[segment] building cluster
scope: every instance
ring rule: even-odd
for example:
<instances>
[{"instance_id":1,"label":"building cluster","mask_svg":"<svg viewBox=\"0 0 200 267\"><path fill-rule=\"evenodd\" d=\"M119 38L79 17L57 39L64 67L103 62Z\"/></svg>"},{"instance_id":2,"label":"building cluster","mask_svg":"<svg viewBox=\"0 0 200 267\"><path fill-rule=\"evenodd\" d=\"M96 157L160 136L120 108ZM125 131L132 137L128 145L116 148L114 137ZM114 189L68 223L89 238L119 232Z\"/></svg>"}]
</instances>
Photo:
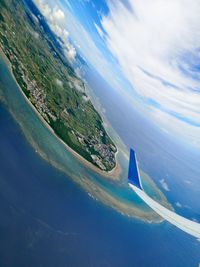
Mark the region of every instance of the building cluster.
<instances>
[{"instance_id":1,"label":"building cluster","mask_svg":"<svg viewBox=\"0 0 200 267\"><path fill-rule=\"evenodd\" d=\"M45 120L49 122L48 116L54 120L55 122L56 118L49 109L46 104L45 101L46 96L42 89L38 88L38 87L35 80L31 81L30 80L25 73L25 68L21 61L20 61L12 50L13 49L9 49L9 47L5 46L3 41L4 40L0 39L0 46L7 56L9 56L10 61L13 63L17 63L17 65L15 64L12 65L13 68L16 68L16 65L18 68L18 72L20 75L23 81L26 85L27 90L30 92L30 99L31 101L35 106L37 110L45 119ZM1 33L5 38L6 36L6 35Z\"/></svg>"},{"instance_id":2,"label":"building cluster","mask_svg":"<svg viewBox=\"0 0 200 267\"><path fill-rule=\"evenodd\" d=\"M112 169L115 165L115 155L110 145L106 145L101 143L99 143L94 146L95 151L97 151L101 157L105 162L109 163L109 164Z\"/></svg>"},{"instance_id":3,"label":"building cluster","mask_svg":"<svg viewBox=\"0 0 200 267\"><path fill-rule=\"evenodd\" d=\"M91 137L86 140L84 136L78 132L74 132L73 130L73 133L81 144L82 145L86 147L86 150L89 152L94 151L97 153L92 153L91 156L93 160L94 163L100 167L100 169L105 170L106 170L106 168L105 164L110 166L112 169L115 165L115 155L113 150L112 149L110 144L103 144L100 139L100 138L95 137Z\"/></svg>"},{"instance_id":4,"label":"building cluster","mask_svg":"<svg viewBox=\"0 0 200 267\"><path fill-rule=\"evenodd\" d=\"M36 81L34 80L30 81L28 77L25 74L23 70L24 68L22 63L20 61L20 71L22 74L22 78L25 83L27 87L27 89L30 93L31 99L30 99L31 101L35 106L38 112L44 117L47 122L49 122L49 117L55 121L56 119L56 117L55 117L47 106L45 102L46 95L43 90L38 87Z\"/></svg>"},{"instance_id":5,"label":"building cluster","mask_svg":"<svg viewBox=\"0 0 200 267\"><path fill-rule=\"evenodd\" d=\"M31 81L27 75L25 69L26 69L22 63L17 57L12 49L9 49L9 47L5 46L2 40L0 40L0 45L6 54L10 59L12 63L18 63L11 66L14 68L16 68L24 83L28 92L30 93L29 97L31 102L33 103L37 110L48 123L50 123L49 118L55 121L57 118L51 111L48 107L45 100L46 99L46 95L44 91L38 87L36 81L34 80ZM103 132L98 129L95 135L86 137L74 129L73 128L72 132L76 137L78 141L85 150L90 154L93 161L101 170L106 170L108 165L112 169L115 165L115 152L113 148L112 144L103 144L101 139L103 136ZM65 118L68 113L66 108L61 114L61 117ZM78 89L80 89L78 83L77 85Z\"/></svg>"}]
</instances>

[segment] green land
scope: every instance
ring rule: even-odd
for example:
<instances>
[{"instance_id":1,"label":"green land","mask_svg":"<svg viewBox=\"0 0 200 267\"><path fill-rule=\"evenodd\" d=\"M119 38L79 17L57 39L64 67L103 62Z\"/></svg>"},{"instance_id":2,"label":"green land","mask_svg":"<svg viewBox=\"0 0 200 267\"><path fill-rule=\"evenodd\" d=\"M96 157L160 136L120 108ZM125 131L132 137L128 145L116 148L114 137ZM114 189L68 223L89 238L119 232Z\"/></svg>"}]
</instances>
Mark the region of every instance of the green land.
<instances>
[{"instance_id":1,"label":"green land","mask_svg":"<svg viewBox=\"0 0 200 267\"><path fill-rule=\"evenodd\" d=\"M116 165L115 155L117 151L116 147L104 129L102 118L95 109L87 94L84 82L78 77L65 56L61 46L57 38L49 28L44 18L40 13L31 0L27 1L19 0L0 0L0 46L3 51L9 60L11 64L12 71L19 85L27 97L43 118L51 127L57 135L71 148L85 159L100 169L106 171L111 171Z\"/></svg>"}]
</instances>

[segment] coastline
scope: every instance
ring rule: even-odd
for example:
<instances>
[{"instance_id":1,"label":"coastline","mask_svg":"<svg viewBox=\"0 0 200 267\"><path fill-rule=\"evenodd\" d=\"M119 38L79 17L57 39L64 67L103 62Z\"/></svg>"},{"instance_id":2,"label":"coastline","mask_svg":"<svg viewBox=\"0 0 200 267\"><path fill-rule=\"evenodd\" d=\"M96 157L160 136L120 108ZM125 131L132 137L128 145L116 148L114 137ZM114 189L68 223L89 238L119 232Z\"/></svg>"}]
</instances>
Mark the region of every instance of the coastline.
<instances>
[{"instance_id":1,"label":"coastline","mask_svg":"<svg viewBox=\"0 0 200 267\"><path fill-rule=\"evenodd\" d=\"M88 164L80 164L80 160L71 153L64 153L62 156L62 151L68 152L65 145L54 133L53 131L45 121L41 117L32 106L27 99L21 92L18 85L14 79L9 67L11 66L5 56L2 58L9 74L15 84L17 94L26 106L26 110L30 110L33 115L37 115L32 122L33 126L36 119L49 135L53 141L53 143L57 143L62 150L57 150L49 139L45 139L45 135L43 135L43 131L41 131L42 142L46 145L41 147L40 141L36 139L40 137L40 130L36 130L38 134L36 136L26 133L32 128L23 128L23 121L18 120L18 116L11 104L11 109L7 106L8 110L23 132L27 141L34 149L37 154L51 165L68 176L88 194L92 198L96 201L99 201L124 216L141 221L144 223L158 223L162 222L161 218L143 204L140 206L136 195L130 191L129 187L125 185L125 188L121 183L122 175L120 175L118 180L107 175L107 179L95 172L90 172L91 168L87 168ZM145 180L152 190L155 191L160 202L167 202L164 196L152 181L150 184L151 178L147 176ZM126 159L127 164L128 156L126 153L120 165L121 171L124 170L123 160ZM118 147L118 160L124 153L122 147ZM54 153L58 154L61 161L60 162L54 157ZM11 92L9 94L14 104L16 101ZM68 155L73 161L68 161ZM5 97L5 104L9 103ZM73 165L75 160L78 165ZM23 108L22 110L22 118L23 116ZM114 182L117 188L115 189ZM125 168L127 168L126 164Z\"/></svg>"},{"instance_id":2,"label":"coastline","mask_svg":"<svg viewBox=\"0 0 200 267\"><path fill-rule=\"evenodd\" d=\"M115 153L116 165L111 171L105 171L101 170L90 162L84 158L79 154L75 151L69 146L59 137L57 135L51 127L45 120L42 116L37 110L27 97L21 88L16 79L13 73L11 63L0 46L0 53L6 62L8 66L8 68L20 91L28 105L29 105L45 126L46 127L47 127L50 132L56 137L58 141L62 143L68 152L69 152L75 157L83 164L89 168L93 171L103 176L103 177L115 180L118 180L121 172L121 168L119 163L117 160L118 149L117 147L117 152Z\"/></svg>"}]
</instances>

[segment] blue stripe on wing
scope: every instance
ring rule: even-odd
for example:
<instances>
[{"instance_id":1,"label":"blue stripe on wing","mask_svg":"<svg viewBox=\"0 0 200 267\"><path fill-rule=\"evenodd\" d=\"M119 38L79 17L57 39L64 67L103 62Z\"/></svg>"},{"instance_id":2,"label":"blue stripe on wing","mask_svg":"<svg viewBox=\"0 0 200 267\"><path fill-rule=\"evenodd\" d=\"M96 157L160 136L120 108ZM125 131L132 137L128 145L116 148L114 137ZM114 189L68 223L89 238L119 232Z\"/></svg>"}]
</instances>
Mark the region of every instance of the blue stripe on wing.
<instances>
[{"instance_id":1,"label":"blue stripe on wing","mask_svg":"<svg viewBox=\"0 0 200 267\"><path fill-rule=\"evenodd\" d=\"M130 183L135 186L142 190L143 190L140 180L140 179L137 166L135 151L132 149L130 149L130 153L129 166L128 177L129 183Z\"/></svg>"}]
</instances>

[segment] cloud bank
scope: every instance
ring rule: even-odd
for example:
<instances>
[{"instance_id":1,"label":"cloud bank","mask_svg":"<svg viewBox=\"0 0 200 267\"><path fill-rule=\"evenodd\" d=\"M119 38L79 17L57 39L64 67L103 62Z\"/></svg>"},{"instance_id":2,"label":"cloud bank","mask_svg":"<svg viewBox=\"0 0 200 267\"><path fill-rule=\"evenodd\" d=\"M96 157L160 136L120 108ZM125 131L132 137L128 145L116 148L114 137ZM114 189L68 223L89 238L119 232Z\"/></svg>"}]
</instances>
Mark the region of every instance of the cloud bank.
<instances>
[{"instance_id":1,"label":"cloud bank","mask_svg":"<svg viewBox=\"0 0 200 267\"><path fill-rule=\"evenodd\" d=\"M73 62L76 56L76 50L69 40L69 34L67 30L65 28L65 14L62 9L58 7L59 6L54 4L52 7L51 5L44 0L36 0L34 1L41 12L48 22L49 25L52 30L57 36L61 38L64 43L63 47L64 51L65 54L69 61Z\"/></svg>"},{"instance_id":2,"label":"cloud bank","mask_svg":"<svg viewBox=\"0 0 200 267\"><path fill-rule=\"evenodd\" d=\"M117 59L124 74L132 85L134 94L138 96L146 107L153 121L168 133L174 133L181 138L186 140L196 146L200 146L200 21L199 17L200 11L200 0L131 0L125 5L120 1L108 0L109 14L103 17L101 21L102 27L106 33L104 36L108 48Z\"/></svg>"}]
</instances>

